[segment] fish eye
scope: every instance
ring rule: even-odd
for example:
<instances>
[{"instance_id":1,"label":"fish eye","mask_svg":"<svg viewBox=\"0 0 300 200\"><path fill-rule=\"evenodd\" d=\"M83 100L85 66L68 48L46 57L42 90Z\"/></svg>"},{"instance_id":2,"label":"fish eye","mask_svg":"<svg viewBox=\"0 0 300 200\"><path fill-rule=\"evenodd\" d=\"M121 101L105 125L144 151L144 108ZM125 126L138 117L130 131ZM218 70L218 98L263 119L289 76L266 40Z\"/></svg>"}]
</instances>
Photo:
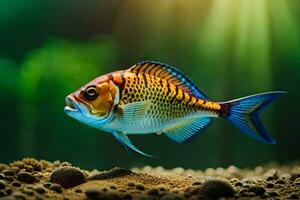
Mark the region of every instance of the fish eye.
<instances>
[{"instance_id":1,"label":"fish eye","mask_svg":"<svg viewBox=\"0 0 300 200\"><path fill-rule=\"evenodd\" d=\"M85 90L83 94L86 99L90 100L94 100L99 96L99 92L97 90L96 86L88 86Z\"/></svg>"}]
</instances>

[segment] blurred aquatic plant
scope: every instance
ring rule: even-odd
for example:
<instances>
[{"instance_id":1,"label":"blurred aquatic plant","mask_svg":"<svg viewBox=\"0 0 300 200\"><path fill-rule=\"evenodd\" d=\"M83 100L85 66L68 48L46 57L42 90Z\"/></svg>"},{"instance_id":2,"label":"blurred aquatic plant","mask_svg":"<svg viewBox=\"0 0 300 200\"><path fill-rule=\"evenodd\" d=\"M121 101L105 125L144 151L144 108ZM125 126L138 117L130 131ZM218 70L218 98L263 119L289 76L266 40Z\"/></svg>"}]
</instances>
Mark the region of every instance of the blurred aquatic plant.
<instances>
[{"instance_id":1,"label":"blurred aquatic plant","mask_svg":"<svg viewBox=\"0 0 300 200\"><path fill-rule=\"evenodd\" d=\"M26 154L36 154L33 150L37 144L35 140L39 135L44 134L39 127L51 127L52 116L57 121L64 115L62 110L64 106L64 97L76 88L78 88L84 83L97 76L114 63L115 57L115 51L113 43L108 39L101 38L87 42L83 42L59 39L53 39L40 48L32 50L26 57L20 71L20 88L19 92L22 100L19 105L20 107L20 132L19 139L21 146L21 150ZM50 137L45 134L43 138ZM59 125L56 130L58 133Z\"/></svg>"}]
</instances>

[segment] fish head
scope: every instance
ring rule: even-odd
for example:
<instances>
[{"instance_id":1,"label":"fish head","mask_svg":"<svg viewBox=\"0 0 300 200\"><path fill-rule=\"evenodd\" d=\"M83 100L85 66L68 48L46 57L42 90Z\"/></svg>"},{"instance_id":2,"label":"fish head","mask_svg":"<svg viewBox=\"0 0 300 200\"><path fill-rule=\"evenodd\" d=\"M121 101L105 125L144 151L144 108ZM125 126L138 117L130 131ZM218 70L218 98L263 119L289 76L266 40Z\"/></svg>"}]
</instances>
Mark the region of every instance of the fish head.
<instances>
[{"instance_id":1,"label":"fish head","mask_svg":"<svg viewBox=\"0 0 300 200\"><path fill-rule=\"evenodd\" d=\"M65 100L66 104L64 110L67 115L84 123L97 128L101 128L111 121L114 108L119 102L119 90L117 86L106 76L101 76L90 82L82 87L76 91L68 95Z\"/></svg>"}]
</instances>

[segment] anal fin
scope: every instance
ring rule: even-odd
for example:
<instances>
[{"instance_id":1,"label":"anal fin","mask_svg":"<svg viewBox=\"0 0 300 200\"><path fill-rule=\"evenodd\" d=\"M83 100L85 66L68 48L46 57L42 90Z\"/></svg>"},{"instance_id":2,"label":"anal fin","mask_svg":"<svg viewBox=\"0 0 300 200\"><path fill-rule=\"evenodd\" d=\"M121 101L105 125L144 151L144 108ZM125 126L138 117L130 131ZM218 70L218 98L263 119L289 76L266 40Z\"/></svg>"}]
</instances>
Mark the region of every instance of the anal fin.
<instances>
[{"instance_id":1,"label":"anal fin","mask_svg":"<svg viewBox=\"0 0 300 200\"><path fill-rule=\"evenodd\" d=\"M203 118L194 118L185 120L181 123L167 130L163 131L169 138L178 143L187 143L192 138L200 133L199 131L203 130L206 127L212 122L212 119L207 117Z\"/></svg>"},{"instance_id":2,"label":"anal fin","mask_svg":"<svg viewBox=\"0 0 300 200\"><path fill-rule=\"evenodd\" d=\"M151 155L147 154L143 152L133 145L131 141L130 140L127 135L121 132L117 132L113 131L112 133L117 140L127 147L128 147L133 150L139 153L140 154L145 155L143 156L154 157Z\"/></svg>"}]
</instances>

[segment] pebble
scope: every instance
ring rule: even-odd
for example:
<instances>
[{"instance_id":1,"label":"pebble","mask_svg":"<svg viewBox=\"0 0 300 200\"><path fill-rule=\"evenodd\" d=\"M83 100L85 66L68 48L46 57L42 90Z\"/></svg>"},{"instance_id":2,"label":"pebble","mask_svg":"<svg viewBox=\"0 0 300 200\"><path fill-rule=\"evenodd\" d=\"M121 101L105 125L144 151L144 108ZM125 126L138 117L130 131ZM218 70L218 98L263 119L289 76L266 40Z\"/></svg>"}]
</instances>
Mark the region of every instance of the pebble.
<instances>
[{"instance_id":1,"label":"pebble","mask_svg":"<svg viewBox=\"0 0 300 200\"><path fill-rule=\"evenodd\" d=\"M50 176L50 182L59 184L60 185L64 188L66 189L74 187L83 183L85 183L85 177L83 173L78 169L73 167L69 167L65 166L67 167L61 167L53 171Z\"/></svg>"},{"instance_id":2,"label":"pebble","mask_svg":"<svg viewBox=\"0 0 300 200\"><path fill-rule=\"evenodd\" d=\"M22 184L18 181L15 181L11 184L15 187L20 187L21 185Z\"/></svg>"},{"instance_id":3,"label":"pebble","mask_svg":"<svg viewBox=\"0 0 300 200\"><path fill-rule=\"evenodd\" d=\"M157 189L153 188L154 189L150 189L147 193L147 195L154 196L159 196L159 191Z\"/></svg>"},{"instance_id":4,"label":"pebble","mask_svg":"<svg viewBox=\"0 0 300 200\"><path fill-rule=\"evenodd\" d=\"M287 198L290 199L299 199L298 195L295 193L290 194Z\"/></svg>"},{"instance_id":5,"label":"pebble","mask_svg":"<svg viewBox=\"0 0 300 200\"><path fill-rule=\"evenodd\" d=\"M218 199L222 197L233 197L234 195L234 190L230 184L221 180L213 179L205 182L204 182L202 186L196 187L190 191L190 195L192 196L195 195L199 195L208 197L210 199Z\"/></svg>"},{"instance_id":6,"label":"pebble","mask_svg":"<svg viewBox=\"0 0 300 200\"><path fill-rule=\"evenodd\" d=\"M193 186L202 185L202 183L198 181L192 183Z\"/></svg>"},{"instance_id":7,"label":"pebble","mask_svg":"<svg viewBox=\"0 0 300 200\"><path fill-rule=\"evenodd\" d=\"M46 191L46 189L42 186L37 186L35 189L36 192L40 194L44 194Z\"/></svg>"},{"instance_id":8,"label":"pebble","mask_svg":"<svg viewBox=\"0 0 300 200\"><path fill-rule=\"evenodd\" d=\"M280 179L276 181L275 184L285 184L285 181L281 179Z\"/></svg>"},{"instance_id":9,"label":"pebble","mask_svg":"<svg viewBox=\"0 0 300 200\"><path fill-rule=\"evenodd\" d=\"M117 188L117 186L113 185L112 185L108 187L111 189L114 190L118 189Z\"/></svg>"},{"instance_id":10,"label":"pebble","mask_svg":"<svg viewBox=\"0 0 300 200\"><path fill-rule=\"evenodd\" d=\"M42 185L46 188L48 188L53 184L49 182L45 183Z\"/></svg>"},{"instance_id":11,"label":"pebble","mask_svg":"<svg viewBox=\"0 0 300 200\"><path fill-rule=\"evenodd\" d=\"M17 174L13 171L8 169L7 170L3 170L2 173L3 174L6 176L13 176Z\"/></svg>"},{"instance_id":12,"label":"pebble","mask_svg":"<svg viewBox=\"0 0 300 200\"><path fill-rule=\"evenodd\" d=\"M51 185L49 188L49 189L58 193L62 193L62 187L58 184L54 184L56 183L52 184Z\"/></svg>"},{"instance_id":13,"label":"pebble","mask_svg":"<svg viewBox=\"0 0 300 200\"><path fill-rule=\"evenodd\" d=\"M82 190L78 188L74 191L77 193L82 193Z\"/></svg>"},{"instance_id":14,"label":"pebble","mask_svg":"<svg viewBox=\"0 0 300 200\"><path fill-rule=\"evenodd\" d=\"M182 200L186 199L182 196L177 194L174 194L170 193L165 195L160 199L163 200Z\"/></svg>"},{"instance_id":15,"label":"pebble","mask_svg":"<svg viewBox=\"0 0 300 200\"><path fill-rule=\"evenodd\" d=\"M17 180L18 180L25 183L32 184L36 182L37 182L37 178L32 175L31 173L27 172L19 172L17 175Z\"/></svg>"},{"instance_id":16,"label":"pebble","mask_svg":"<svg viewBox=\"0 0 300 200\"><path fill-rule=\"evenodd\" d=\"M140 184L136 184L135 188L136 186L136 189L141 190L145 190L145 189L144 185Z\"/></svg>"},{"instance_id":17,"label":"pebble","mask_svg":"<svg viewBox=\"0 0 300 200\"><path fill-rule=\"evenodd\" d=\"M254 194L259 196L262 195L266 192L265 188L264 188L260 186L253 186L251 187L250 187L248 191L251 192L256 193Z\"/></svg>"},{"instance_id":18,"label":"pebble","mask_svg":"<svg viewBox=\"0 0 300 200\"><path fill-rule=\"evenodd\" d=\"M98 195L101 191L97 190L99 189L92 188L88 188L87 190L86 188L85 194L89 197L93 197Z\"/></svg>"},{"instance_id":19,"label":"pebble","mask_svg":"<svg viewBox=\"0 0 300 200\"><path fill-rule=\"evenodd\" d=\"M270 182L266 184L266 188L274 188L275 185L273 185L275 184Z\"/></svg>"},{"instance_id":20,"label":"pebble","mask_svg":"<svg viewBox=\"0 0 300 200\"><path fill-rule=\"evenodd\" d=\"M93 188L88 188L85 192L85 193L87 197L87 199L98 200L122 200L121 195L120 197L117 193L109 192L103 192Z\"/></svg>"},{"instance_id":21,"label":"pebble","mask_svg":"<svg viewBox=\"0 0 300 200\"><path fill-rule=\"evenodd\" d=\"M154 196L140 196L140 197L136 199L138 200L158 200L158 198Z\"/></svg>"},{"instance_id":22,"label":"pebble","mask_svg":"<svg viewBox=\"0 0 300 200\"><path fill-rule=\"evenodd\" d=\"M234 184L234 185L238 187L243 186L243 183L242 183L239 181Z\"/></svg>"},{"instance_id":23,"label":"pebble","mask_svg":"<svg viewBox=\"0 0 300 200\"><path fill-rule=\"evenodd\" d=\"M123 198L126 200L130 200L134 198L133 197L131 194L127 193L128 194L124 194Z\"/></svg>"},{"instance_id":24,"label":"pebble","mask_svg":"<svg viewBox=\"0 0 300 200\"><path fill-rule=\"evenodd\" d=\"M136 184L132 182L128 182L127 185L130 187L134 187L135 185Z\"/></svg>"},{"instance_id":25,"label":"pebble","mask_svg":"<svg viewBox=\"0 0 300 200\"><path fill-rule=\"evenodd\" d=\"M90 180L102 180L115 178L124 176L129 175L133 173L132 171L124 168L116 167L108 171L101 172L97 174L93 175L87 178Z\"/></svg>"},{"instance_id":26,"label":"pebble","mask_svg":"<svg viewBox=\"0 0 300 200\"><path fill-rule=\"evenodd\" d=\"M12 176L5 176L5 180L8 182L13 182L14 181L14 177Z\"/></svg>"},{"instance_id":27,"label":"pebble","mask_svg":"<svg viewBox=\"0 0 300 200\"><path fill-rule=\"evenodd\" d=\"M12 193L12 189L10 188L8 188L4 191L9 195Z\"/></svg>"},{"instance_id":28,"label":"pebble","mask_svg":"<svg viewBox=\"0 0 300 200\"><path fill-rule=\"evenodd\" d=\"M279 193L275 191L272 191L268 193L270 195L268 196L274 197L279 196Z\"/></svg>"},{"instance_id":29,"label":"pebble","mask_svg":"<svg viewBox=\"0 0 300 200\"><path fill-rule=\"evenodd\" d=\"M6 185L5 181L1 180L0 181L0 189L5 189Z\"/></svg>"}]
</instances>

